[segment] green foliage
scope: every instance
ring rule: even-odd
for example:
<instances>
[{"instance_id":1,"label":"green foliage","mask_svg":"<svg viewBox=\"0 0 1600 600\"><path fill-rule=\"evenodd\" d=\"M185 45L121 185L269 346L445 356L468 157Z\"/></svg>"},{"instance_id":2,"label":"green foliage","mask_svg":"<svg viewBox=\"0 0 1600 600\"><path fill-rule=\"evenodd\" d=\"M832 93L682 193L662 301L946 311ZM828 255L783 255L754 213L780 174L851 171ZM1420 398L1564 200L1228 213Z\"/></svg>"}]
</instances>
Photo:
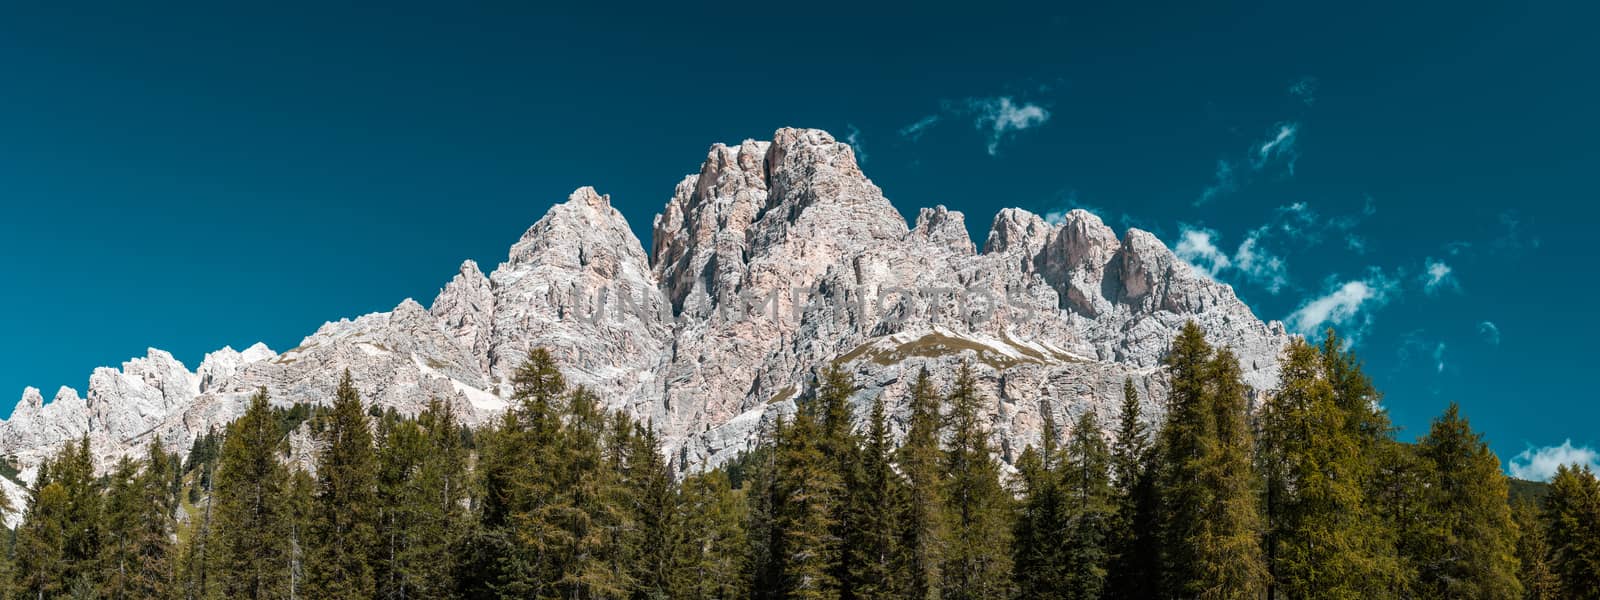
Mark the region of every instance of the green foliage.
<instances>
[{"instance_id":1,"label":"green foliage","mask_svg":"<svg viewBox=\"0 0 1600 600\"><path fill-rule=\"evenodd\" d=\"M1133 382L1127 380L1111 445L1093 410L1064 409L1078 415L1065 437L1054 419L1064 408L1045 401L1040 444L1022 450L1013 476L1003 474L990 441L990 412L971 365L961 367L942 400L925 370L911 384L901 412L876 397L859 431L851 402L855 384L836 364L821 370L814 393L718 470L674 474L651 424L636 423L585 389L569 389L550 353L535 349L512 375L515 404L499 421L474 430L459 425L449 403L435 402L414 418L388 410L366 410L347 375L330 406L270 407L263 390L225 431L209 431L192 442L181 461L154 439L144 459L126 458L97 476L87 438L69 445L38 467L13 544L15 569L0 561L0 600L6 597L139 598L516 598L594 600L1105 598L1600 598L1600 483L1587 468L1563 467L1544 491L1542 505L1508 504L1509 486L1498 461L1453 405L1417 445L1397 442L1371 381L1336 336L1317 348L1296 340L1286 351L1279 388L1253 399L1232 352L1212 349L1192 323L1172 342L1164 423L1151 433ZM285 436L298 428L318 438L317 477L287 464Z\"/></svg>"},{"instance_id":2,"label":"green foliage","mask_svg":"<svg viewBox=\"0 0 1600 600\"><path fill-rule=\"evenodd\" d=\"M1543 517L1554 569L1560 580L1561 597L1566 598L1600 598L1600 482L1588 466L1577 467L1561 466L1551 481L1550 492L1543 504Z\"/></svg>"},{"instance_id":3,"label":"green foliage","mask_svg":"<svg viewBox=\"0 0 1600 600\"><path fill-rule=\"evenodd\" d=\"M999 484L1000 469L989 440L989 432L980 419L984 412L971 365L963 363L946 402L951 407L945 424L950 436L941 462L944 523L948 528L943 549L941 595L945 600L975 600L1005 597L1012 593L1011 528L1012 495Z\"/></svg>"},{"instance_id":4,"label":"green foliage","mask_svg":"<svg viewBox=\"0 0 1600 600\"><path fill-rule=\"evenodd\" d=\"M216 590L228 598L266 599L286 596L290 579L289 506L286 493L288 470L279 459L284 446L277 423L270 411L266 391L262 390L254 395L245 414L229 425L222 447L216 477L213 523L216 550L206 549L203 557L212 563L203 567L211 573L206 591Z\"/></svg>"},{"instance_id":5,"label":"green foliage","mask_svg":"<svg viewBox=\"0 0 1600 600\"><path fill-rule=\"evenodd\" d=\"M375 588L371 560L376 548L377 491L376 460L371 430L359 394L347 370L337 388L328 424L319 441L321 451L317 458L316 508L310 529L307 569L308 592L313 596L332 600L370 598Z\"/></svg>"},{"instance_id":6,"label":"green foliage","mask_svg":"<svg viewBox=\"0 0 1600 600\"><path fill-rule=\"evenodd\" d=\"M1393 544L1370 494L1378 479L1370 435L1381 430L1387 436L1387 422L1369 408L1374 398L1364 391L1365 378L1332 346L1317 348L1295 339L1284 352L1282 380L1261 416L1262 442L1258 461L1266 478L1267 546L1274 591L1294 598L1316 593L1329 598L1379 598L1399 584Z\"/></svg>"},{"instance_id":7,"label":"green foliage","mask_svg":"<svg viewBox=\"0 0 1600 600\"><path fill-rule=\"evenodd\" d=\"M942 426L938 397L926 369L921 369L910 390L910 416L904 441L897 453L898 466L906 481L904 500L897 510L900 532L900 543L906 554L904 570L905 597L917 600L939 599L946 534L944 517L940 443Z\"/></svg>"},{"instance_id":8,"label":"green foliage","mask_svg":"<svg viewBox=\"0 0 1600 600\"><path fill-rule=\"evenodd\" d=\"M1452 403L1419 444L1419 455L1432 463L1433 476L1427 497L1431 500L1428 513L1430 525L1425 532L1422 558L1419 562L1420 596L1442 598L1480 597L1489 598L1513 598L1523 594L1517 578L1516 536L1508 505L1506 478L1500 470L1500 461L1459 413L1459 407Z\"/></svg>"}]
</instances>

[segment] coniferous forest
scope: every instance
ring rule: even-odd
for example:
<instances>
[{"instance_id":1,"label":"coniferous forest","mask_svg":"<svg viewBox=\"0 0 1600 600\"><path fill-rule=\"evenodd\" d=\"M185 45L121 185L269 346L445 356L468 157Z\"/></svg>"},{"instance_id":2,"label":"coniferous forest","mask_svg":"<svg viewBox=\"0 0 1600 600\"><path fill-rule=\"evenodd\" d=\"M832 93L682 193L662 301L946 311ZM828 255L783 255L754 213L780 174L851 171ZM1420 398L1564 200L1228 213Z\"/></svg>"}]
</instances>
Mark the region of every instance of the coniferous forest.
<instances>
[{"instance_id":1,"label":"coniferous forest","mask_svg":"<svg viewBox=\"0 0 1600 600\"><path fill-rule=\"evenodd\" d=\"M145 455L96 472L86 438L40 467L0 573L4 598L206 599L533 598L568 599L1137 599L1600 598L1600 482L1588 468L1562 468L1538 499L1513 498L1499 460L1453 405L1415 441L1399 441L1359 360L1332 334L1319 347L1297 340L1284 351L1282 380L1275 392L1253 401L1232 352L1210 346L1192 323L1173 343L1167 359L1171 388L1162 420L1143 415L1133 384L1125 386L1117 423L1099 423L1092 411L1060 422L1047 410L1041 441L1021 452L1012 473L996 460L974 374L965 367L942 395L923 372L909 389L909 416L892 423L880 397L862 417L851 408L852 380L838 368L827 369L793 415L770 424L761 445L710 472L673 473L649 424L604 409L604 399L567 385L548 353L535 349L514 375L515 405L490 427L466 428L440 403L413 417L365 409L347 374L330 406L272 407L263 390L241 419L196 440L186 456L167 454L158 440ZM315 476L285 461L290 431L305 427L316 436Z\"/></svg>"}]
</instances>

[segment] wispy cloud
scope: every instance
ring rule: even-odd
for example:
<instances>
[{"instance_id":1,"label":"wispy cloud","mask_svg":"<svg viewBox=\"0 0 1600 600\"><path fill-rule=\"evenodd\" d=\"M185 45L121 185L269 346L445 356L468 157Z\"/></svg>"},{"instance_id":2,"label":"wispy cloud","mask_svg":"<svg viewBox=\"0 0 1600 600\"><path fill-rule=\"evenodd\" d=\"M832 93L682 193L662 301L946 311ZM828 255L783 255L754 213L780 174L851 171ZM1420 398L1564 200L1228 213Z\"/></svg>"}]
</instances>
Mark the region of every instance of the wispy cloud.
<instances>
[{"instance_id":1,"label":"wispy cloud","mask_svg":"<svg viewBox=\"0 0 1600 600\"><path fill-rule=\"evenodd\" d=\"M1325 326L1339 328L1347 339L1354 340L1371 324L1371 312L1387 303L1399 286L1375 267L1366 278L1341 282L1333 281L1324 294L1305 301L1284 320L1291 330L1314 338Z\"/></svg>"},{"instance_id":2,"label":"wispy cloud","mask_svg":"<svg viewBox=\"0 0 1600 600\"><path fill-rule=\"evenodd\" d=\"M977 115L975 125L978 129L987 131L989 138L987 150L990 155L996 155L1001 141L1011 134L1042 125L1050 119L1050 113L1040 106L1030 103L1015 103L1010 96L973 100Z\"/></svg>"},{"instance_id":3,"label":"wispy cloud","mask_svg":"<svg viewBox=\"0 0 1600 600\"><path fill-rule=\"evenodd\" d=\"M1310 76L1304 76L1291 83L1288 89L1288 93L1292 96L1300 100L1307 106L1314 104L1316 92L1319 86L1319 82L1317 78Z\"/></svg>"},{"instance_id":4,"label":"wispy cloud","mask_svg":"<svg viewBox=\"0 0 1600 600\"><path fill-rule=\"evenodd\" d=\"M1454 273L1453 269L1446 263L1441 260L1437 260L1430 257L1425 260L1425 270L1419 277L1425 293L1429 295L1434 295L1443 290L1449 290L1460 291L1460 284Z\"/></svg>"},{"instance_id":5,"label":"wispy cloud","mask_svg":"<svg viewBox=\"0 0 1600 600\"><path fill-rule=\"evenodd\" d=\"M1446 349L1446 345L1443 341L1436 344L1433 354L1432 354L1435 365L1436 373L1443 373L1446 367L1446 363L1444 357Z\"/></svg>"},{"instance_id":6,"label":"wispy cloud","mask_svg":"<svg viewBox=\"0 0 1600 600\"><path fill-rule=\"evenodd\" d=\"M1526 480L1547 481L1553 477L1560 466L1586 466L1600 471L1600 452L1589 446L1574 446L1569 438L1560 445L1537 448L1530 447L1509 461L1509 470L1513 477Z\"/></svg>"},{"instance_id":7,"label":"wispy cloud","mask_svg":"<svg viewBox=\"0 0 1600 600\"><path fill-rule=\"evenodd\" d=\"M1501 331L1495 323L1486 320L1481 322L1478 327L1479 334L1484 338L1486 342L1492 345L1499 345L1501 341Z\"/></svg>"},{"instance_id":8,"label":"wispy cloud","mask_svg":"<svg viewBox=\"0 0 1600 600\"><path fill-rule=\"evenodd\" d=\"M1271 134L1267 140L1258 144L1253 153L1251 163L1253 168L1259 171L1274 163L1284 164L1291 176L1294 172L1295 164L1298 158L1297 139L1299 128L1299 123L1289 122L1279 124L1274 127L1275 132Z\"/></svg>"},{"instance_id":9,"label":"wispy cloud","mask_svg":"<svg viewBox=\"0 0 1600 600\"><path fill-rule=\"evenodd\" d=\"M1263 172L1281 164L1292 177L1299 155L1297 146L1300 124L1293 122L1276 124L1265 138L1252 143L1243 158L1237 161L1224 158L1217 161L1212 180L1191 203L1195 206L1203 206L1237 191L1249 182L1250 175ZM1240 167L1248 167L1248 171L1242 171Z\"/></svg>"},{"instance_id":10,"label":"wispy cloud","mask_svg":"<svg viewBox=\"0 0 1600 600\"><path fill-rule=\"evenodd\" d=\"M1223 159L1217 161L1213 183L1204 188L1201 194L1194 202L1194 206L1201 206L1209 203L1221 197L1232 193L1238 189L1238 184L1234 172L1234 166L1228 161Z\"/></svg>"},{"instance_id":11,"label":"wispy cloud","mask_svg":"<svg viewBox=\"0 0 1600 600\"><path fill-rule=\"evenodd\" d=\"M930 115L902 128L899 134L914 141L920 138L927 130L940 121L940 115Z\"/></svg>"},{"instance_id":12,"label":"wispy cloud","mask_svg":"<svg viewBox=\"0 0 1600 600\"><path fill-rule=\"evenodd\" d=\"M847 124L847 133L845 141L853 150L857 158L858 162L863 163L867 161L868 156L863 144L861 131L857 127L852 124Z\"/></svg>"},{"instance_id":13,"label":"wispy cloud","mask_svg":"<svg viewBox=\"0 0 1600 600\"><path fill-rule=\"evenodd\" d=\"M1537 249L1542 245L1542 238L1530 232L1520 213L1514 210L1508 210L1499 214L1497 218L1502 229L1502 234L1494 240L1493 246L1496 252L1514 255Z\"/></svg>"},{"instance_id":14,"label":"wispy cloud","mask_svg":"<svg viewBox=\"0 0 1600 600\"><path fill-rule=\"evenodd\" d=\"M973 126L987 137L986 150L992 156L998 155L1001 144L1019 132L1042 126L1050 120L1051 114L1046 108L1033 102L1019 101L1010 96L968 98L958 101L943 101L939 113L925 117L901 129L899 134L914 141L920 138L930 128L949 118L971 118Z\"/></svg>"}]
</instances>

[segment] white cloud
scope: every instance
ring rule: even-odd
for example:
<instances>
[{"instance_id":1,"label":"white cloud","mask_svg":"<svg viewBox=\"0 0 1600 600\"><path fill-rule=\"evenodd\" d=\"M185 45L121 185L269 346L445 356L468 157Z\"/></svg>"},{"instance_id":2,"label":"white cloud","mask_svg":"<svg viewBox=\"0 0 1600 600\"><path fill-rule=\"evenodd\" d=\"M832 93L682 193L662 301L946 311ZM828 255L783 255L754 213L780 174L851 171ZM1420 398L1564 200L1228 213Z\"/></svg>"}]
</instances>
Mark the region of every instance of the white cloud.
<instances>
[{"instance_id":1,"label":"white cloud","mask_svg":"<svg viewBox=\"0 0 1600 600\"><path fill-rule=\"evenodd\" d=\"M1460 290L1459 282L1456 278L1451 267L1443 261L1430 258L1425 260L1425 271L1419 277L1423 285L1425 293L1432 295L1442 290Z\"/></svg>"},{"instance_id":2,"label":"white cloud","mask_svg":"<svg viewBox=\"0 0 1600 600\"><path fill-rule=\"evenodd\" d=\"M1477 328L1479 332L1490 345L1499 345L1501 341L1501 333L1497 325L1490 321L1482 321Z\"/></svg>"},{"instance_id":3,"label":"white cloud","mask_svg":"<svg viewBox=\"0 0 1600 600\"><path fill-rule=\"evenodd\" d=\"M1385 304L1396 288L1396 284L1375 268L1366 279L1348 281L1333 286L1323 295L1306 301L1285 319L1286 325L1293 331L1309 336L1315 336L1325 327L1348 329L1342 333L1346 339L1354 340L1371 322L1371 311Z\"/></svg>"},{"instance_id":4,"label":"white cloud","mask_svg":"<svg viewBox=\"0 0 1600 600\"><path fill-rule=\"evenodd\" d=\"M1600 470L1600 453L1593 448L1585 446L1575 447L1569 439L1559 446L1549 446L1541 448L1529 448L1509 461L1509 469L1513 477L1526 480L1547 481L1553 477L1559 466L1566 465L1588 466L1592 469Z\"/></svg>"},{"instance_id":5,"label":"white cloud","mask_svg":"<svg viewBox=\"0 0 1600 600\"><path fill-rule=\"evenodd\" d=\"M1254 149L1251 159L1252 167L1257 170L1261 170L1274 163L1281 162L1286 165L1288 171L1292 176L1298 156L1296 144L1299 126L1296 122L1277 124L1276 130L1267 141L1262 142Z\"/></svg>"},{"instance_id":6,"label":"white cloud","mask_svg":"<svg viewBox=\"0 0 1600 600\"><path fill-rule=\"evenodd\" d=\"M1446 344L1440 341L1436 346L1433 352L1433 357L1436 367L1436 373L1443 373L1445 369L1446 365L1444 358L1444 354L1446 349Z\"/></svg>"},{"instance_id":7,"label":"white cloud","mask_svg":"<svg viewBox=\"0 0 1600 600\"><path fill-rule=\"evenodd\" d=\"M852 124L847 124L848 133L845 140L848 145L852 148L857 158L858 162L863 163L867 162L867 154L861 140L861 132L857 127Z\"/></svg>"},{"instance_id":8,"label":"white cloud","mask_svg":"<svg viewBox=\"0 0 1600 600\"><path fill-rule=\"evenodd\" d=\"M1299 99L1305 104L1309 106L1315 103L1315 94L1319 85L1318 79L1310 76L1304 76L1291 83L1288 89L1290 95Z\"/></svg>"},{"instance_id":9,"label":"white cloud","mask_svg":"<svg viewBox=\"0 0 1600 600\"><path fill-rule=\"evenodd\" d=\"M989 137L987 150L990 155L997 155L999 143L1008 135L1042 125L1050 119L1050 112L1033 103L1015 104L1010 96L997 98L977 99L971 101L976 113L975 126L981 130L987 130Z\"/></svg>"},{"instance_id":10,"label":"white cloud","mask_svg":"<svg viewBox=\"0 0 1600 600\"><path fill-rule=\"evenodd\" d=\"M1267 251L1260 243L1265 234L1265 229L1256 229L1239 245L1233 261L1237 268L1251 280L1266 287L1270 293L1277 294L1288 284L1287 269L1284 259Z\"/></svg>"},{"instance_id":11,"label":"white cloud","mask_svg":"<svg viewBox=\"0 0 1600 600\"><path fill-rule=\"evenodd\" d=\"M1184 226L1180 233L1180 238L1174 250L1175 254L1190 265L1214 278L1222 271L1232 266L1232 259L1216 246L1213 239L1216 235L1215 231Z\"/></svg>"},{"instance_id":12,"label":"white cloud","mask_svg":"<svg viewBox=\"0 0 1600 600\"><path fill-rule=\"evenodd\" d=\"M1002 142L1019 132L1044 125L1051 117L1050 111L1039 105L1031 102L1019 102L1010 96L969 98L956 102L947 101L941 102L941 112L921 119L901 129L899 134L914 141L920 138L928 129L941 122L947 117L972 117L974 127L987 136L986 150L992 156L997 155Z\"/></svg>"}]
</instances>

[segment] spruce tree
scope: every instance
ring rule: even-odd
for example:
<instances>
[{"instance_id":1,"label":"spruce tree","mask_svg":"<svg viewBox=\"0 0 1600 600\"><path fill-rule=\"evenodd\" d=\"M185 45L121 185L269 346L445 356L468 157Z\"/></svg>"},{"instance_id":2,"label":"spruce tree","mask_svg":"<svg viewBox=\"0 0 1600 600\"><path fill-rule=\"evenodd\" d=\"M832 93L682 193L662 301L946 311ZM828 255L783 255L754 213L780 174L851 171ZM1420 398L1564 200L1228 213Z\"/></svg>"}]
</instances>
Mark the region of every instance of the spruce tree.
<instances>
[{"instance_id":1,"label":"spruce tree","mask_svg":"<svg viewBox=\"0 0 1600 600\"><path fill-rule=\"evenodd\" d=\"M376 464L372 433L359 393L346 370L338 386L329 418L320 441L322 447L317 460L316 516L311 529L313 542L307 563L308 591L311 596L330 600L370 598L375 588L370 560L374 556L376 545L375 523L377 507Z\"/></svg>"},{"instance_id":2,"label":"spruce tree","mask_svg":"<svg viewBox=\"0 0 1600 600\"><path fill-rule=\"evenodd\" d=\"M1560 580L1561 598L1600 598L1600 481L1588 466L1561 465L1550 482L1550 491L1543 504L1543 519L1550 544L1553 567Z\"/></svg>"},{"instance_id":3,"label":"spruce tree","mask_svg":"<svg viewBox=\"0 0 1600 600\"><path fill-rule=\"evenodd\" d=\"M17 566L16 590L25 598L55 598L67 589L66 570L66 549L67 529L73 525L68 521L69 501L65 486L51 480L48 463L41 466L31 493L32 499L16 532L15 551Z\"/></svg>"},{"instance_id":4,"label":"spruce tree","mask_svg":"<svg viewBox=\"0 0 1600 600\"><path fill-rule=\"evenodd\" d=\"M623 572L629 577L636 596L659 597L671 590L669 566L673 556L672 538L679 523L672 518L674 494L671 473L661 454L660 444L652 425L636 423L620 413L614 415L614 444L620 447L620 454L613 460L621 469L621 482L616 496L622 510L611 519L614 526L622 529L618 542L625 546L616 558L632 563Z\"/></svg>"},{"instance_id":5,"label":"spruce tree","mask_svg":"<svg viewBox=\"0 0 1600 600\"><path fill-rule=\"evenodd\" d=\"M848 491L849 519L853 526L844 558L852 588L852 596L861 600L882 600L904 597L904 553L900 545L897 509L903 505L904 485L892 465L892 443L883 400L880 396L874 400L860 454L860 465L857 480Z\"/></svg>"},{"instance_id":6,"label":"spruce tree","mask_svg":"<svg viewBox=\"0 0 1600 600\"><path fill-rule=\"evenodd\" d=\"M914 600L936 600L940 599L945 536L942 505L940 436L941 430L940 402L925 368L920 370L909 392L910 416L904 441L898 452L897 464L906 481L906 488L902 504L897 511L901 533L901 544L906 554L905 567L905 597Z\"/></svg>"},{"instance_id":7,"label":"spruce tree","mask_svg":"<svg viewBox=\"0 0 1600 600\"><path fill-rule=\"evenodd\" d=\"M1067 502L1063 489L1062 458L1058 442L1060 432L1046 403L1040 407L1043 419L1040 447L1026 447L1016 462L1020 496L1016 522L1013 528L1012 552L1014 580L1018 596L1024 598L1068 598L1068 570L1075 567L1067 562L1067 540L1063 537L1072 533L1068 527Z\"/></svg>"},{"instance_id":8,"label":"spruce tree","mask_svg":"<svg viewBox=\"0 0 1600 600\"><path fill-rule=\"evenodd\" d=\"M284 445L278 425L269 408L266 391L262 389L253 396L245 414L228 426L222 445L215 481L215 504L209 543L214 540L219 547L215 552L217 562L210 576L210 585L225 597L258 600L286 597L289 583L290 548L287 525L290 517L286 500L287 469L279 460Z\"/></svg>"},{"instance_id":9,"label":"spruce tree","mask_svg":"<svg viewBox=\"0 0 1600 600\"><path fill-rule=\"evenodd\" d=\"M1431 484L1432 515L1439 520L1433 527L1426 561L1422 561L1420 574L1423 596L1442 597L1514 598L1523 594L1516 576L1515 529L1509 512L1507 483L1499 460L1460 414L1458 406L1452 403L1419 444L1419 454L1431 462L1435 476Z\"/></svg>"},{"instance_id":10,"label":"spruce tree","mask_svg":"<svg viewBox=\"0 0 1600 600\"><path fill-rule=\"evenodd\" d=\"M102 487L94 472L94 464L87 433L75 444L66 444L53 465L52 479L61 484L67 496L67 510L65 515L64 566L62 577L67 590L92 590L98 586L98 567L103 525L102 516L103 506Z\"/></svg>"},{"instance_id":11,"label":"spruce tree","mask_svg":"<svg viewBox=\"0 0 1600 600\"><path fill-rule=\"evenodd\" d=\"M100 595L109 600L121 600L140 596L132 596L133 588L129 581L135 577L138 570L137 541L138 536L141 496L137 481L138 471L134 462L125 455L119 460L110 477L105 504L105 526L99 562L102 571L99 575Z\"/></svg>"},{"instance_id":12,"label":"spruce tree","mask_svg":"<svg viewBox=\"0 0 1600 600\"><path fill-rule=\"evenodd\" d=\"M849 402L855 386L851 375L836 364L827 367L820 374L815 401L820 437L819 447L832 473L831 478L839 482L835 496L827 501L833 526L829 536L836 545L829 576L838 584L842 600L853 600L858 597L856 592L864 587L875 593L878 582L857 579L850 558L860 554L869 554L873 551L864 547L872 543L864 538L866 524L858 519L866 517L855 510L861 499L856 498L865 485L859 437L855 432L853 411Z\"/></svg>"},{"instance_id":13,"label":"spruce tree","mask_svg":"<svg viewBox=\"0 0 1600 600\"><path fill-rule=\"evenodd\" d=\"M1109 565L1109 538L1114 522L1114 494L1111 482L1112 457L1094 412L1085 410L1075 424L1065 452L1065 460L1061 461L1062 487L1065 496L1067 520L1064 535L1058 534L1065 544L1063 559L1065 599L1092 600L1104 596Z\"/></svg>"},{"instance_id":14,"label":"spruce tree","mask_svg":"<svg viewBox=\"0 0 1600 600\"><path fill-rule=\"evenodd\" d=\"M964 363L959 370L947 401L950 407L947 423L950 439L941 461L944 477L943 483L944 521L948 528L942 564L942 597L946 600L974 600L1004 597L1012 593L1011 536L1010 526L1012 496L1001 486L999 465L993 455L988 431L982 423L983 401L977 392L975 375L970 363Z\"/></svg>"},{"instance_id":15,"label":"spruce tree","mask_svg":"<svg viewBox=\"0 0 1600 600\"><path fill-rule=\"evenodd\" d=\"M394 421L385 431L378 455L380 511L376 576L377 596L387 598L414 598L447 597L451 590L450 579L455 567L454 547L465 532L466 454L462 446L459 428L449 408L437 400L431 400L425 410L415 418Z\"/></svg>"},{"instance_id":16,"label":"spruce tree","mask_svg":"<svg viewBox=\"0 0 1600 600\"><path fill-rule=\"evenodd\" d=\"M1152 451L1149 429L1142 421L1139 395L1130 378L1124 384L1117 436L1112 453L1116 512L1111 541L1112 555L1109 568L1106 597L1115 600L1132 600L1155 597L1161 568L1157 521L1159 503L1156 494L1154 461L1160 453Z\"/></svg>"},{"instance_id":17,"label":"spruce tree","mask_svg":"<svg viewBox=\"0 0 1600 600\"><path fill-rule=\"evenodd\" d=\"M288 593L291 599L307 598L309 553L316 542L313 537L318 508L315 496L317 484L315 479L303 469L295 468L289 476L286 495L286 507L289 548Z\"/></svg>"},{"instance_id":18,"label":"spruce tree","mask_svg":"<svg viewBox=\"0 0 1600 600\"><path fill-rule=\"evenodd\" d=\"M777 441L772 514L772 552L778 597L801 600L826 600L839 598L839 583L835 576L840 544L836 536L836 501L841 497L843 483L838 476L836 465L824 451L823 427L818 423L817 406L813 403L798 410L792 423Z\"/></svg>"},{"instance_id":19,"label":"spruce tree","mask_svg":"<svg viewBox=\"0 0 1600 600\"><path fill-rule=\"evenodd\" d=\"M1214 441L1214 416L1207 387L1212 351L1198 326L1189 321L1174 340L1165 361L1169 370L1171 390L1167 402L1167 417L1159 433L1159 449L1162 454L1157 488L1161 499L1160 544L1163 554L1162 595L1170 597L1195 597L1205 587L1199 536L1205 509L1214 502L1214 494L1195 475L1202 472Z\"/></svg>"}]
</instances>

